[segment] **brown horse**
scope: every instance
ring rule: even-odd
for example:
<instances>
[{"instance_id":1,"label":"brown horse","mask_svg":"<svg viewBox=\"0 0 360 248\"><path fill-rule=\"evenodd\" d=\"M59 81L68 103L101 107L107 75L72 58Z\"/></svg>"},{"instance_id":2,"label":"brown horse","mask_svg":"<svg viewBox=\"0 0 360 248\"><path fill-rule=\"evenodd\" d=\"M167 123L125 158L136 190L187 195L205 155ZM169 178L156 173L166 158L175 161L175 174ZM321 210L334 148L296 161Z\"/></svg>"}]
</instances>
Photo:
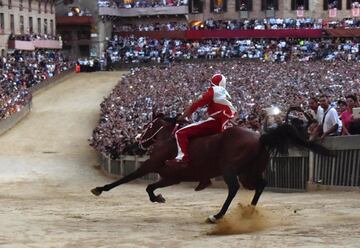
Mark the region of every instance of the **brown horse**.
<instances>
[{"instance_id":1,"label":"brown horse","mask_svg":"<svg viewBox=\"0 0 360 248\"><path fill-rule=\"evenodd\" d=\"M146 189L152 202L164 203L165 199L161 195L155 195L154 191L159 188L165 187L179 183L183 181L200 181L215 177L222 176L228 188L228 196L220 211L215 215L209 216L208 221L214 222L224 216L231 202L235 196L240 186L239 180L245 188L256 191L251 204L256 205L263 190L267 184L263 177L263 173L269 162L270 154L275 152L287 153L288 145L294 145L307 148L317 153L325 155L331 155L330 151L316 143L303 140L298 134L295 128L289 125L280 126L260 136L259 134L247 129L236 127L229 128L220 134L210 136L194 138L189 145L189 158L191 162L187 168L174 168L165 166L165 161L172 158L176 155L177 151L176 141L172 134L176 123L174 119L167 119L160 115L144 127L145 129L140 138L139 143L141 147L146 148L152 147L150 153L150 158L143 163L136 171L110 184L92 189L91 192L98 196L104 191L108 191L117 186L141 177L149 173L157 173L162 177L158 182L148 185Z\"/></svg>"}]
</instances>

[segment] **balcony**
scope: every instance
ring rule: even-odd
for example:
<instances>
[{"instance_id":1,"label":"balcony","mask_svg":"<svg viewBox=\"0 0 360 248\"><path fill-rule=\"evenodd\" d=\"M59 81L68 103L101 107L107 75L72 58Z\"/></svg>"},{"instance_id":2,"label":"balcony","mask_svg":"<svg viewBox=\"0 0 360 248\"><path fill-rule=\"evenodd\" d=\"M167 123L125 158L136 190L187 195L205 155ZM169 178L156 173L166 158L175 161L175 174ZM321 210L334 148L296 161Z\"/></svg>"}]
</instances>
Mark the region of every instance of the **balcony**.
<instances>
[{"instance_id":1,"label":"balcony","mask_svg":"<svg viewBox=\"0 0 360 248\"><path fill-rule=\"evenodd\" d=\"M8 44L8 48L11 49L20 50L24 50L31 51L35 50L35 47L32 41L28 41L14 40L9 40Z\"/></svg>"},{"instance_id":2,"label":"balcony","mask_svg":"<svg viewBox=\"0 0 360 248\"><path fill-rule=\"evenodd\" d=\"M31 42L33 43L35 48L50 49L62 49L62 42L58 40L35 40Z\"/></svg>"},{"instance_id":3,"label":"balcony","mask_svg":"<svg viewBox=\"0 0 360 248\"><path fill-rule=\"evenodd\" d=\"M91 25L95 22L94 21L93 17L89 16L56 16L56 24L60 26L64 26L68 25L75 26L86 26Z\"/></svg>"},{"instance_id":4,"label":"balcony","mask_svg":"<svg viewBox=\"0 0 360 248\"><path fill-rule=\"evenodd\" d=\"M180 15L189 14L189 9L187 5L182 5L184 6L165 6L157 7L135 8L125 8L103 7L99 7L99 15L115 16L122 17L129 17L144 16L165 15Z\"/></svg>"},{"instance_id":5,"label":"balcony","mask_svg":"<svg viewBox=\"0 0 360 248\"><path fill-rule=\"evenodd\" d=\"M58 40L35 40L31 41L13 40L9 40L8 43L8 47L9 49L22 50L33 51L36 49L62 49L62 42Z\"/></svg>"}]
</instances>

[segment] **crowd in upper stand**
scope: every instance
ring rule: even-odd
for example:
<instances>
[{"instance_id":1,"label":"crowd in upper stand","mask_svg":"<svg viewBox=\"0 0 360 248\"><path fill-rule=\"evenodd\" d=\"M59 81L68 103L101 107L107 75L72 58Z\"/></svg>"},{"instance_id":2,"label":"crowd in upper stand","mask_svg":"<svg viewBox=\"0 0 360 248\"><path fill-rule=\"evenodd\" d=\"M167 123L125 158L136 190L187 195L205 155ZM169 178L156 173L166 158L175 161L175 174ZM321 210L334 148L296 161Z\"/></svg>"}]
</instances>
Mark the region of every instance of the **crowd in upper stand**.
<instances>
[{"instance_id":1,"label":"crowd in upper stand","mask_svg":"<svg viewBox=\"0 0 360 248\"><path fill-rule=\"evenodd\" d=\"M114 31L117 32L151 31L175 31L198 30L253 30L286 29L301 29L344 28L348 29L353 28L360 28L360 19L352 18L348 18L341 20L331 20L331 21L322 19L302 18L293 19L289 18L281 19L283 18L271 18L267 19L249 19L227 20L219 20L209 19L202 22L195 22L191 23L183 22L159 22L135 24L130 24L122 23L114 25Z\"/></svg>"},{"instance_id":2,"label":"crowd in upper stand","mask_svg":"<svg viewBox=\"0 0 360 248\"><path fill-rule=\"evenodd\" d=\"M108 43L107 53L111 57L113 62L130 63L146 63L150 62L159 63L166 63L174 61L201 59L225 59L236 58L255 59L269 61L284 61L293 60L304 61L321 59L324 60L344 60L348 61L352 60L356 61L360 59L360 41L356 38L332 39L328 38L318 39L279 39L275 40L271 39L212 39L191 41L187 40L154 39L146 37L135 37L133 36L123 37L115 35Z\"/></svg>"},{"instance_id":3,"label":"crowd in upper stand","mask_svg":"<svg viewBox=\"0 0 360 248\"><path fill-rule=\"evenodd\" d=\"M98 6L101 7L108 7L129 8L142 8L153 7L172 6L176 6L187 5L189 1L185 0L139 0L131 1L109 0L98 0Z\"/></svg>"}]
</instances>

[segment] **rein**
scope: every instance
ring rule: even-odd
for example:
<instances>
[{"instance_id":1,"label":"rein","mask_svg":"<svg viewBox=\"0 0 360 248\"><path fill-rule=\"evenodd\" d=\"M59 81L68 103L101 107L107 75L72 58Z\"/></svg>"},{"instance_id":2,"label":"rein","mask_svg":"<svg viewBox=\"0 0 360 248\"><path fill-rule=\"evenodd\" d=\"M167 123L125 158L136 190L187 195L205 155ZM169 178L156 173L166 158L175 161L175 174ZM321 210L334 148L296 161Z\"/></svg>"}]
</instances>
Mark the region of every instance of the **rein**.
<instances>
[{"instance_id":1,"label":"rein","mask_svg":"<svg viewBox=\"0 0 360 248\"><path fill-rule=\"evenodd\" d=\"M152 125L150 125L158 119L157 117L156 119L149 123L149 124L146 128L142 135L141 136L139 140L139 145L141 149L146 150L148 149L144 147L143 144L147 142L152 140L164 127L165 126L161 126L155 133L148 138L144 140L142 138L147 132L150 127L151 129ZM155 140L156 142L156 139Z\"/></svg>"}]
</instances>

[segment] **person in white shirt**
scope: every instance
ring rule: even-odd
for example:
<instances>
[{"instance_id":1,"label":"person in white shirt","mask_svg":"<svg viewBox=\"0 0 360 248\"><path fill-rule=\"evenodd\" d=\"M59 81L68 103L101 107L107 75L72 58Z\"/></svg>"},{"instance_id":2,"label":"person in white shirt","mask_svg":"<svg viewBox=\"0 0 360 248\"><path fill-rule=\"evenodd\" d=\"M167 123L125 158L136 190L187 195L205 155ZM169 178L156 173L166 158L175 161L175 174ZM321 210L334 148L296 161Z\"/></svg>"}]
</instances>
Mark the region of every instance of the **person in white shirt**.
<instances>
[{"instance_id":1,"label":"person in white shirt","mask_svg":"<svg viewBox=\"0 0 360 248\"><path fill-rule=\"evenodd\" d=\"M320 138L323 139L328 136L334 136L339 134L339 129L342 125L337 112L334 108L330 106L328 98L325 94L320 97L320 104L321 106L324 110L324 115L322 125L323 130L322 134Z\"/></svg>"}]
</instances>

